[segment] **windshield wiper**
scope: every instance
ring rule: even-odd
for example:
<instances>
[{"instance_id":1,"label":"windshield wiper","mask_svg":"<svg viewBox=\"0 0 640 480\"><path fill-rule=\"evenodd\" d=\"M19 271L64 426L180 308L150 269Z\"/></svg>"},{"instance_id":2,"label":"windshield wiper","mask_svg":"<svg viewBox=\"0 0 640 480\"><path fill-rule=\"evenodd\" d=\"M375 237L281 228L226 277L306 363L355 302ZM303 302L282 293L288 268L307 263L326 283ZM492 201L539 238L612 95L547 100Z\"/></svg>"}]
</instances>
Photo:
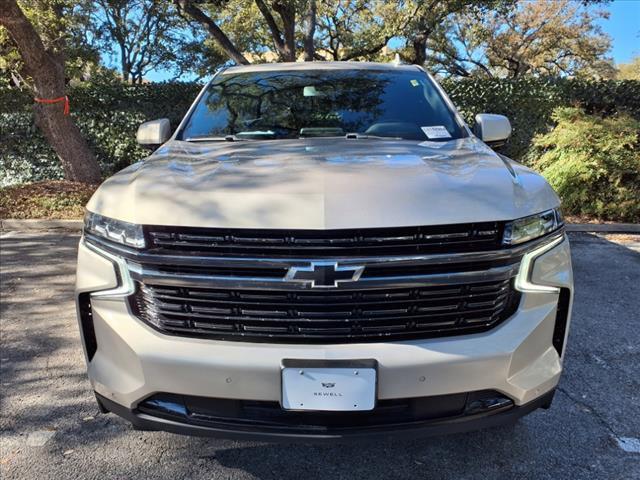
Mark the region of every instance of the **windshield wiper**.
<instances>
[{"instance_id":1,"label":"windshield wiper","mask_svg":"<svg viewBox=\"0 0 640 480\"><path fill-rule=\"evenodd\" d=\"M246 139L239 138L234 135L225 135L227 136L209 137L204 136L200 137L190 137L183 140L189 142L207 142L226 141L230 142L239 141L245 140Z\"/></svg>"},{"instance_id":2,"label":"windshield wiper","mask_svg":"<svg viewBox=\"0 0 640 480\"><path fill-rule=\"evenodd\" d=\"M251 125L251 130L244 130L235 134L239 137L244 138L265 139L279 139L286 138L291 135L292 132L298 132L297 128L288 127L283 125L272 124L266 125L255 125Z\"/></svg>"},{"instance_id":3,"label":"windshield wiper","mask_svg":"<svg viewBox=\"0 0 640 480\"><path fill-rule=\"evenodd\" d=\"M383 136L365 134L355 133L347 133L345 136L346 139L367 139L390 140L403 140L405 139L401 137Z\"/></svg>"}]
</instances>

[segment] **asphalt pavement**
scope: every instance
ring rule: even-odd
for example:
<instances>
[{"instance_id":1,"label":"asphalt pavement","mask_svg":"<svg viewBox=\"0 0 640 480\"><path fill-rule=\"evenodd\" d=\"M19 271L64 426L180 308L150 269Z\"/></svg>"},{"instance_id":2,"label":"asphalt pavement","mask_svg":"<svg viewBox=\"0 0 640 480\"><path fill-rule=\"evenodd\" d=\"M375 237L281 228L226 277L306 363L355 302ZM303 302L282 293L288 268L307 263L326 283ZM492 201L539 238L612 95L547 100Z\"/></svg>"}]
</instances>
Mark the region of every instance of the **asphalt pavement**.
<instances>
[{"instance_id":1,"label":"asphalt pavement","mask_svg":"<svg viewBox=\"0 0 640 480\"><path fill-rule=\"evenodd\" d=\"M179 436L167 433L136 431L116 416L99 414L85 371L72 296L78 235L62 232L1 233L0 374L0 479L222 479L235 478L330 480L353 478L470 479L640 479L640 236L599 236L578 233L571 235L576 286L576 298L564 373L552 407L547 411L537 411L510 426L464 434L413 441L319 446L253 443Z\"/></svg>"}]
</instances>

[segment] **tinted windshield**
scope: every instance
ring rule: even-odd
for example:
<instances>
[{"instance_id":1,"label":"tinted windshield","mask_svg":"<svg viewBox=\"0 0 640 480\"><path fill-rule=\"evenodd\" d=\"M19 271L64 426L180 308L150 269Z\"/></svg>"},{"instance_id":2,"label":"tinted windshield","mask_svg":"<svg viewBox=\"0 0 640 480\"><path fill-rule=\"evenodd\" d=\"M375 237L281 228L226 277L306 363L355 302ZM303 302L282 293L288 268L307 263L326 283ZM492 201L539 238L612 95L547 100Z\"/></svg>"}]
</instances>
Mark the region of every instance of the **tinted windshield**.
<instances>
[{"instance_id":1,"label":"tinted windshield","mask_svg":"<svg viewBox=\"0 0 640 480\"><path fill-rule=\"evenodd\" d=\"M350 133L415 140L445 140L462 137L466 135L434 85L423 72L358 70L287 71L259 72L220 75L208 88L195 109L181 135L182 140L200 140L222 138L231 135L238 139L266 139L343 136Z\"/></svg>"}]
</instances>

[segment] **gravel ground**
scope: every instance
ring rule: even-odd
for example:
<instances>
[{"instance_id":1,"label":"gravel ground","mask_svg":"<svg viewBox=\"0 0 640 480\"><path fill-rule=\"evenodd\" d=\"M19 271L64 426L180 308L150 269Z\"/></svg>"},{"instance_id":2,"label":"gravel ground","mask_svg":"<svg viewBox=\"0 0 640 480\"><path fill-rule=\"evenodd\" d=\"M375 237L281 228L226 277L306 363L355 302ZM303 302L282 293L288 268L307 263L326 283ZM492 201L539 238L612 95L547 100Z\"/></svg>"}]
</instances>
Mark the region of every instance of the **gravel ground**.
<instances>
[{"instance_id":1,"label":"gravel ground","mask_svg":"<svg viewBox=\"0 0 640 480\"><path fill-rule=\"evenodd\" d=\"M99 415L85 372L72 297L77 234L5 232L2 236L0 373L1 377L0 434L0 475L1 479L130 478L186 479L215 478L332 478L442 478L446 479L589 478L640 479L640 240L637 236L620 238L585 234L571 235L577 291L565 373L551 410L534 412L513 426L419 441L339 446L276 445L185 437L159 432L139 432L114 415Z\"/></svg>"}]
</instances>

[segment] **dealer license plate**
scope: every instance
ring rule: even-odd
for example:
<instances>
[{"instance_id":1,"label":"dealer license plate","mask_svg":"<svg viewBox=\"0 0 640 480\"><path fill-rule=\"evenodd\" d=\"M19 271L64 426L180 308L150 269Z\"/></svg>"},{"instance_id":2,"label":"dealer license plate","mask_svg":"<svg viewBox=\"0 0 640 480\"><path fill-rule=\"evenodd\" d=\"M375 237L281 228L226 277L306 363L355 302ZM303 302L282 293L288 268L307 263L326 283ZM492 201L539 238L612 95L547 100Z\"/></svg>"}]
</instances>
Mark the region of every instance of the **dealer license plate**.
<instances>
[{"instance_id":1,"label":"dealer license plate","mask_svg":"<svg viewBox=\"0 0 640 480\"><path fill-rule=\"evenodd\" d=\"M353 366L343 367L324 367L309 366L303 362L290 367L283 361L282 376L282 405L284 409L293 410L332 411L364 411L371 410L375 407L376 397L376 366L363 366L357 363ZM329 360L326 364L331 365Z\"/></svg>"}]
</instances>

